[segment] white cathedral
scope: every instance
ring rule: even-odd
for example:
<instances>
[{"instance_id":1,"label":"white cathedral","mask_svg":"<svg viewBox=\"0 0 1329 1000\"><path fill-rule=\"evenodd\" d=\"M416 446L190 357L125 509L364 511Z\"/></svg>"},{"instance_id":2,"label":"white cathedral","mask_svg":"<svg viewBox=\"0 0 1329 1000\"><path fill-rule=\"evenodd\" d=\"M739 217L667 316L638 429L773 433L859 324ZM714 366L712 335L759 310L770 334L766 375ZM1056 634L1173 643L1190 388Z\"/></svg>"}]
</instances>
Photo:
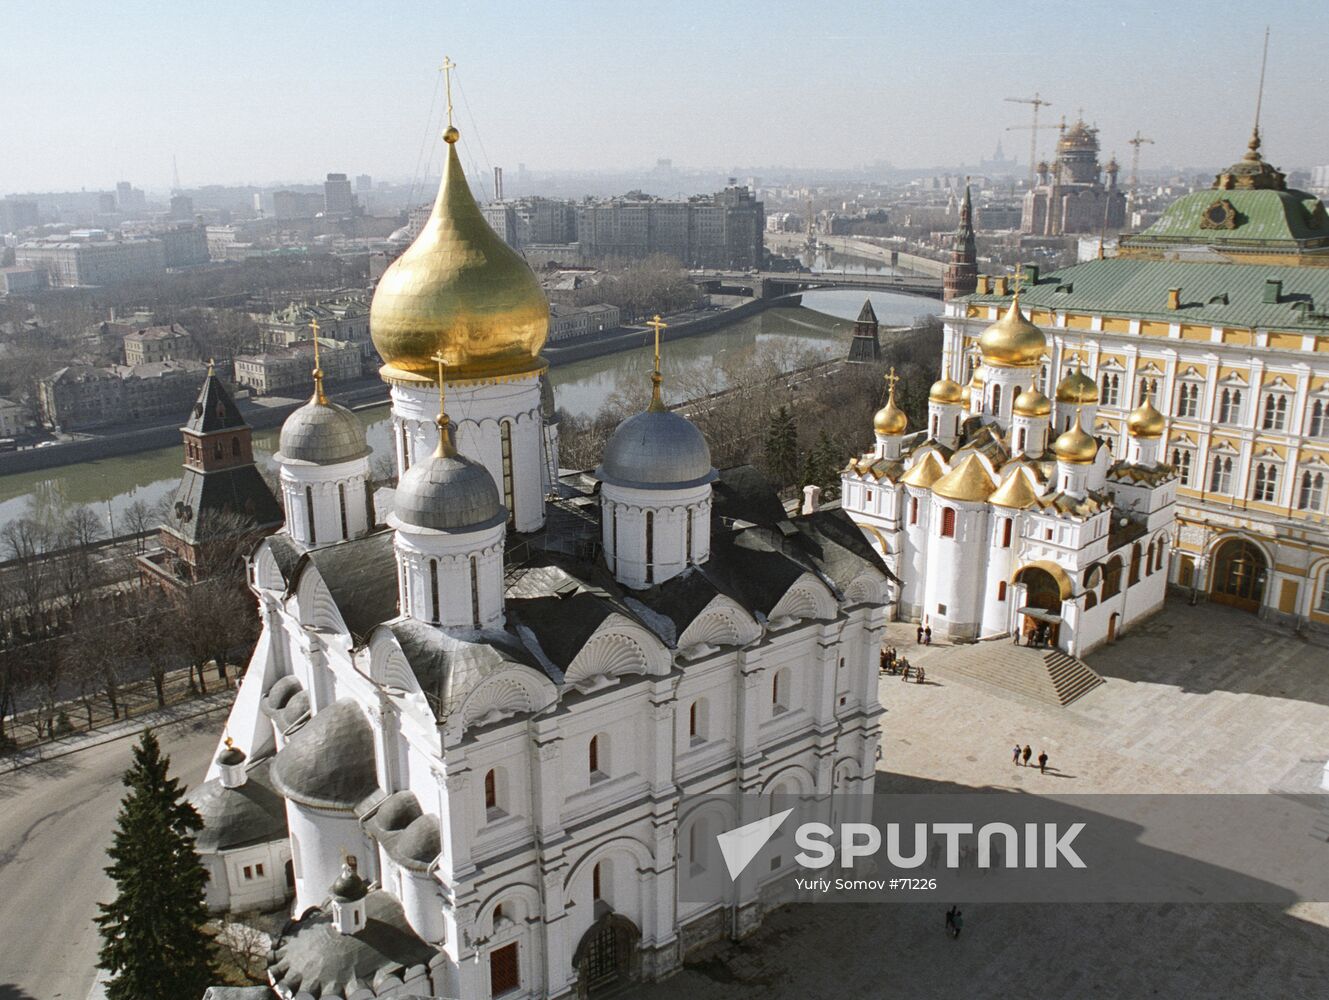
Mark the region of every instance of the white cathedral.
<instances>
[{"instance_id":1,"label":"white cathedral","mask_svg":"<svg viewBox=\"0 0 1329 1000\"><path fill-rule=\"evenodd\" d=\"M670 972L695 947L752 929L764 914L771 882L789 875L793 850L746 874L720 899L696 904L680 898L677 881L724 830L756 819L714 802L691 809L696 796L855 793L870 799L880 735L877 668L891 578L873 546L843 510L789 517L773 491L749 466L717 472L701 432L661 403L658 357L650 406L618 427L594 473L559 470L557 419L542 357L549 309L532 271L488 227L466 184L450 126L444 177L429 222L383 277L372 302L371 330L390 390L399 485L371 496L366 438L354 416L316 392L282 427L278 456L287 527L258 544L248 567L263 626L207 782L192 794L206 824L199 841L211 874L209 905L215 911L290 904L292 919L268 974L281 997L577 997Z\"/></svg>"},{"instance_id":2,"label":"white cathedral","mask_svg":"<svg viewBox=\"0 0 1329 1000\"><path fill-rule=\"evenodd\" d=\"M842 506L871 539L900 586L891 593L890 618L930 625L935 637L963 641L1015 637L1027 643L1034 638L1079 657L1161 608L1166 588L1166 555L1174 531L1177 479L1172 469L1159 461L1164 419L1148 398L1128 416L1126 453L1118 458L1094 433L1099 389L1078 365L1067 370L1051 401L1038 386L1047 348L1043 333L1020 310L1018 289L1006 311L977 338L978 360L967 387L954 380L967 356L962 332L948 325L942 378L930 387L927 429L910 434L905 415L895 402L893 381L886 405L874 415L874 450L852 459L842 474Z\"/></svg>"}]
</instances>

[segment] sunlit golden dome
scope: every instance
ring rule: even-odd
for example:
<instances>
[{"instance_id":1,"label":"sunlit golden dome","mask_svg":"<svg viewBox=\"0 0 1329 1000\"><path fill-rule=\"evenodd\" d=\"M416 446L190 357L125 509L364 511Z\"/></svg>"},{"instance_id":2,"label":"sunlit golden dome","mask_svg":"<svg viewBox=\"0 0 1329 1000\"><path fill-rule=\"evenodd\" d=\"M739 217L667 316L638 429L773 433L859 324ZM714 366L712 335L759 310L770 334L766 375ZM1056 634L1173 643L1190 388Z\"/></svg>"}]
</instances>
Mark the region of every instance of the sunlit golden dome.
<instances>
[{"instance_id":1,"label":"sunlit golden dome","mask_svg":"<svg viewBox=\"0 0 1329 1000\"><path fill-rule=\"evenodd\" d=\"M1098 404L1098 388L1095 382L1083 372L1082 366L1077 365L1076 369L1067 375L1058 385L1056 391L1056 400L1062 403L1081 404Z\"/></svg>"},{"instance_id":2,"label":"sunlit golden dome","mask_svg":"<svg viewBox=\"0 0 1329 1000\"><path fill-rule=\"evenodd\" d=\"M986 501L992 494L997 486L982 460L976 453L970 453L962 462L935 482L932 486L933 493L944 498L968 502Z\"/></svg>"},{"instance_id":3,"label":"sunlit golden dome","mask_svg":"<svg viewBox=\"0 0 1329 1000\"><path fill-rule=\"evenodd\" d=\"M962 402L963 394L963 389L959 384L948 377L944 377L932 384L929 394L929 401L941 404L956 404Z\"/></svg>"},{"instance_id":4,"label":"sunlit golden dome","mask_svg":"<svg viewBox=\"0 0 1329 1000\"><path fill-rule=\"evenodd\" d=\"M873 424L875 434L883 436L894 436L904 434L907 428L907 418L905 414L896 404L893 386L884 407L878 410L874 416Z\"/></svg>"},{"instance_id":5,"label":"sunlit golden dome","mask_svg":"<svg viewBox=\"0 0 1329 1000\"><path fill-rule=\"evenodd\" d=\"M448 147L441 185L432 213L414 243L383 273L371 304L370 323L372 340L384 362L383 377L408 381L436 381L438 365L432 356L442 354L450 382L510 377L542 370L546 366L540 354L548 333L549 307L538 281L523 259L490 228L470 191L456 151L457 129L450 127L444 136Z\"/></svg>"},{"instance_id":6,"label":"sunlit golden dome","mask_svg":"<svg viewBox=\"0 0 1329 1000\"><path fill-rule=\"evenodd\" d=\"M1032 386L1022 391L1016 398L1013 404L1013 410L1014 414L1027 417L1044 417L1050 415L1052 408L1051 401L1040 391L1036 387Z\"/></svg>"},{"instance_id":7,"label":"sunlit golden dome","mask_svg":"<svg viewBox=\"0 0 1329 1000\"><path fill-rule=\"evenodd\" d=\"M1025 509L1036 504L1038 494L1021 467L1016 467L988 499L992 505L1013 509Z\"/></svg>"},{"instance_id":8,"label":"sunlit golden dome","mask_svg":"<svg viewBox=\"0 0 1329 1000\"><path fill-rule=\"evenodd\" d=\"M1094 461L1098 448L1098 442L1083 430L1077 417L1070 429L1060 435L1054 443L1053 450L1058 460L1076 464L1088 464Z\"/></svg>"},{"instance_id":9,"label":"sunlit golden dome","mask_svg":"<svg viewBox=\"0 0 1329 1000\"><path fill-rule=\"evenodd\" d=\"M1165 418L1152 404L1151 399L1147 398L1142 404L1130 412L1127 419L1127 431L1130 436L1139 438L1152 439L1161 438L1165 428Z\"/></svg>"},{"instance_id":10,"label":"sunlit golden dome","mask_svg":"<svg viewBox=\"0 0 1329 1000\"><path fill-rule=\"evenodd\" d=\"M1001 367L1038 367L1046 350L1046 340L1042 332L1025 317L1019 306L1019 296L1017 292L1006 313L998 321L987 328L979 337L979 346L985 364Z\"/></svg>"}]
</instances>

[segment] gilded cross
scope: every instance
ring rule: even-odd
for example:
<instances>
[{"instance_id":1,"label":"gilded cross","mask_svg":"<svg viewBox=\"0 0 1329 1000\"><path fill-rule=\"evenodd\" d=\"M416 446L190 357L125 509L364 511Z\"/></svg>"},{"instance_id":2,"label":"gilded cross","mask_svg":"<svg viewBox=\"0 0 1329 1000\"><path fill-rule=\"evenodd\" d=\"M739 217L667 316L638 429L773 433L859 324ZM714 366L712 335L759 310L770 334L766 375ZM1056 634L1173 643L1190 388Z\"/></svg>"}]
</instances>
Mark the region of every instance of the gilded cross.
<instances>
[{"instance_id":1,"label":"gilded cross","mask_svg":"<svg viewBox=\"0 0 1329 1000\"><path fill-rule=\"evenodd\" d=\"M654 329L654 352L655 372L658 374L660 370L660 337L662 329L667 328L668 324L663 322L659 314L655 314L652 319L646 324Z\"/></svg>"},{"instance_id":2,"label":"gilded cross","mask_svg":"<svg viewBox=\"0 0 1329 1000\"><path fill-rule=\"evenodd\" d=\"M448 124L449 129L453 126L453 107L451 91L451 71L456 68L456 64L446 55L441 68L445 76L446 108Z\"/></svg>"},{"instance_id":3,"label":"gilded cross","mask_svg":"<svg viewBox=\"0 0 1329 1000\"><path fill-rule=\"evenodd\" d=\"M327 403L323 388L323 372L321 368L319 350L319 328L316 319L311 319L310 328L312 333L314 356L314 368L312 373L315 380L315 398L320 403Z\"/></svg>"},{"instance_id":4,"label":"gilded cross","mask_svg":"<svg viewBox=\"0 0 1329 1000\"><path fill-rule=\"evenodd\" d=\"M440 395L439 412L439 421L446 421L446 415L444 409L445 377L445 366L446 360L441 351L429 356L436 363L438 368L438 379Z\"/></svg>"},{"instance_id":5,"label":"gilded cross","mask_svg":"<svg viewBox=\"0 0 1329 1000\"><path fill-rule=\"evenodd\" d=\"M1014 295L1017 300L1020 292L1020 287L1023 276L1022 264L1017 264L1014 275Z\"/></svg>"},{"instance_id":6,"label":"gilded cross","mask_svg":"<svg viewBox=\"0 0 1329 1000\"><path fill-rule=\"evenodd\" d=\"M897 375L894 367L892 366L887 374L882 378L887 382L889 395L893 397L895 390L896 383L900 380L900 376Z\"/></svg>"}]
</instances>

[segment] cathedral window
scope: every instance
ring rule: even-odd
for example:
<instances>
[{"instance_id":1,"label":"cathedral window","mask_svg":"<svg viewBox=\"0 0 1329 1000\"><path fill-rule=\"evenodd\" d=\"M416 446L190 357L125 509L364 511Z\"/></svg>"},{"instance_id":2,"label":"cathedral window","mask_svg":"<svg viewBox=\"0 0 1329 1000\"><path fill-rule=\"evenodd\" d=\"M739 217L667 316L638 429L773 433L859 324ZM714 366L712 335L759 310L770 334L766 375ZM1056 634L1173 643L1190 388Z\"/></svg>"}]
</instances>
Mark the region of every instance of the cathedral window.
<instances>
[{"instance_id":1,"label":"cathedral window","mask_svg":"<svg viewBox=\"0 0 1329 1000\"><path fill-rule=\"evenodd\" d=\"M910 497L910 505L909 524L918 524L918 516L919 502L917 497Z\"/></svg>"},{"instance_id":2,"label":"cathedral window","mask_svg":"<svg viewBox=\"0 0 1329 1000\"><path fill-rule=\"evenodd\" d=\"M1324 502L1325 475L1319 472L1313 474L1309 471L1304 471L1302 477L1298 497L1298 510L1322 510Z\"/></svg>"},{"instance_id":3,"label":"cathedral window","mask_svg":"<svg viewBox=\"0 0 1329 1000\"><path fill-rule=\"evenodd\" d=\"M1275 502L1277 498L1277 486L1278 470L1277 466L1271 463L1257 463L1256 467L1252 499L1265 502Z\"/></svg>"},{"instance_id":4,"label":"cathedral window","mask_svg":"<svg viewBox=\"0 0 1329 1000\"><path fill-rule=\"evenodd\" d=\"M592 783L608 777L607 748L605 745L606 739L601 733L592 737L588 746L588 769Z\"/></svg>"},{"instance_id":5,"label":"cathedral window","mask_svg":"<svg viewBox=\"0 0 1329 1000\"><path fill-rule=\"evenodd\" d=\"M1003 580L998 582L997 594L996 598L998 602L1005 602L1007 598L1007 582Z\"/></svg>"},{"instance_id":6,"label":"cathedral window","mask_svg":"<svg viewBox=\"0 0 1329 1000\"><path fill-rule=\"evenodd\" d=\"M499 810L498 781L496 770L491 769L486 774L484 780L484 795L485 805L487 816L493 811Z\"/></svg>"},{"instance_id":7,"label":"cathedral window","mask_svg":"<svg viewBox=\"0 0 1329 1000\"><path fill-rule=\"evenodd\" d=\"M1193 418L1198 417L1199 407L1200 385L1195 383L1184 383L1179 386L1177 397L1176 416L1183 418Z\"/></svg>"},{"instance_id":8,"label":"cathedral window","mask_svg":"<svg viewBox=\"0 0 1329 1000\"><path fill-rule=\"evenodd\" d=\"M478 581L478 568L476 556L471 556L469 560L469 569L471 601L472 626L478 629L481 623Z\"/></svg>"},{"instance_id":9,"label":"cathedral window","mask_svg":"<svg viewBox=\"0 0 1329 1000\"><path fill-rule=\"evenodd\" d=\"M645 515L645 579L647 584L653 583L654 543L654 521L653 512L649 511Z\"/></svg>"},{"instance_id":10,"label":"cathedral window","mask_svg":"<svg viewBox=\"0 0 1329 1000\"><path fill-rule=\"evenodd\" d=\"M1001 547L1008 548L1011 546L1013 530L1013 518L1004 518L1002 522L1002 538Z\"/></svg>"},{"instance_id":11,"label":"cathedral window","mask_svg":"<svg viewBox=\"0 0 1329 1000\"><path fill-rule=\"evenodd\" d=\"M1262 425L1263 430L1281 431L1285 429L1288 406L1288 397L1282 393L1267 395L1264 407Z\"/></svg>"},{"instance_id":12,"label":"cathedral window","mask_svg":"<svg viewBox=\"0 0 1329 1000\"><path fill-rule=\"evenodd\" d=\"M1162 537L1156 540L1157 549L1156 547L1154 570L1160 570L1162 567L1166 542Z\"/></svg>"},{"instance_id":13,"label":"cathedral window","mask_svg":"<svg viewBox=\"0 0 1329 1000\"><path fill-rule=\"evenodd\" d=\"M410 438L407 426L403 423L401 427L401 470L403 475L409 468L411 463L410 446Z\"/></svg>"},{"instance_id":14,"label":"cathedral window","mask_svg":"<svg viewBox=\"0 0 1329 1000\"><path fill-rule=\"evenodd\" d=\"M515 517L515 505L513 471L512 444L512 421L504 420L500 426L504 501L508 509L509 521Z\"/></svg>"},{"instance_id":15,"label":"cathedral window","mask_svg":"<svg viewBox=\"0 0 1329 1000\"><path fill-rule=\"evenodd\" d=\"M1123 566L1120 556L1114 556L1107 563L1105 567L1102 597L1105 600L1120 593L1121 587L1121 578Z\"/></svg>"},{"instance_id":16,"label":"cathedral window","mask_svg":"<svg viewBox=\"0 0 1329 1000\"><path fill-rule=\"evenodd\" d=\"M1322 400L1316 400L1312 405L1309 429L1309 435L1313 437L1329 437L1329 403Z\"/></svg>"},{"instance_id":17,"label":"cathedral window","mask_svg":"<svg viewBox=\"0 0 1329 1000\"><path fill-rule=\"evenodd\" d=\"M776 715L787 711L789 706L790 686L790 672L786 667L776 671L772 681L772 714Z\"/></svg>"},{"instance_id":18,"label":"cathedral window","mask_svg":"<svg viewBox=\"0 0 1329 1000\"><path fill-rule=\"evenodd\" d=\"M1024 428L1020 428L1017 432L1016 439L1016 452L1022 452L1025 450L1026 440L1026 432Z\"/></svg>"},{"instance_id":19,"label":"cathedral window","mask_svg":"<svg viewBox=\"0 0 1329 1000\"><path fill-rule=\"evenodd\" d=\"M440 601L437 560L431 559L429 563L431 602L431 622L437 625L440 621Z\"/></svg>"},{"instance_id":20,"label":"cathedral window","mask_svg":"<svg viewBox=\"0 0 1329 1000\"><path fill-rule=\"evenodd\" d=\"M931 416L929 436L936 440L939 434L939 417L935 414Z\"/></svg>"},{"instance_id":21,"label":"cathedral window","mask_svg":"<svg viewBox=\"0 0 1329 1000\"><path fill-rule=\"evenodd\" d=\"M349 538L345 488L344 484L340 483L337 485L338 493L341 531L343 541Z\"/></svg>"},{"instance_id":22,"label":"cathedral window","mask_svg":"<svg viewBox=\"0 0 1329 1000\"><path fill-rule=\"evenodd\" d=\"M1103 405L1117 407L1120 401L1120 377L1117 373L1106 372L1101 376L1100 385L1100 399Z\"/></svg>"},{"instance_id":23,"label":"cathedral window","mask_svg":"<svg viewBox=\"0 0 1329 1000\"><path fill-rule=\"evenodd\" d=\"M315 514L312 487L306 485L305 492L305 508L308 539L308 544L312 545L316 544Z\"/></svg>"},{"instance_id":24,"label":"cathedral window","mask_svg":"<svg viewBox=\"0 0 1329 1000\"><path fill-rule=\"evenodd\" d=\"M618 525L615 508L611 505L608 509L610 521L610 567L613 572L617 573Z\"/></svg>"},{"instance_id":25,"label":"cathedral window","mask_svg":"<svg viewBox=\"0 0 1329 1000\"><path fill-rule=\"evenodd\" d=\"M516 941L490 952L490 995L496 997L520 989L520 979L518 955L518 944Z\"/></svg>"},{"instance_id":26,"label":"cathedral window","mask_svg":"<svg viewBox=\"0 0 1329 1000\"><path fill-rule=\"evenodd\" d=\"M1043 363L1040 367L1038 378L1038 387L1040 392L1046 393L1048 388L1049 367L1047 363Z\"/></svg>"},{"instance_id":27,"label":"cathedral window","mask_svg":"<svg viewBox=\"0 0 1329 1000\"><path fill-rule=\"evenodd\" d=\"M597 863L593 868L592 877L592 894L594 902L602 900L602 879L601 864Z\"/></svg>"},{"instance_id":28,"label":"cathedral window","mask_svg":"<svg viewBox=\"0 0 1329 1000\"><path fill-rule=\"evenodd\" d=\"M991 394L990 413L999 415L1001 407L1001 389L1000 385L994 385Z\"/></svg>"},{"instance_id":29,"label":"cathedral window","mask_svg":"<svg viewBox=\"0 0 1329 1000\"><path fill-rule=\"evenodd\" d=\"M695 511L688 509L685 514L686 522L686 547L685 556L687 563L691 564L693 560L694 542L694 531ZM872 497L872 493L869 489L868 494L868 500L870 501Z\"/></svg>"},{"instance_id":30,"label":"cathedral window","mask_svg":"<svg viewBox=\"0 0 1329 1000\"><path fill-rule=\"evenodd\" d=\"M956 530L956 513L954 508L947 507L943 507L941 513L940 536L954 538Z\"/></svg>"},{"instance_id":31,"label":"cathedral window","mask_svg":"<svg viewBox=\"0 0 1329 1000\"><path fill-rule=\"evenodd\" d=\"M1232 461L1230 457L1219 455L1214 458L1211 474L1209 488L1211 492L1226 493L1231 493L1232 469Z\"/></svg>"},{"instance_id":32,"label":"cathedral window","mask_svg":"<svg viewBox=\"0 0 1329 1000\"><path fill-rule=\"evenodd\" d=\"M1141 546L1137 543L1132 546L1131 558L1129 568L1128 586L1133 586L1139 583L1142 563Z\"/></svg>"},{"instance_id":33,"label":"cathedral window","mask_svg":"<svg viewBox=\"0 0 1329 1000\"><path fill-rule=\"evenodd\" d=\"M1221 423L1235 424L1240 422L1241 416L1242 390L1234 388L1224 388L1220 394L1218 420Z\"/></svg>"}]
</instances>

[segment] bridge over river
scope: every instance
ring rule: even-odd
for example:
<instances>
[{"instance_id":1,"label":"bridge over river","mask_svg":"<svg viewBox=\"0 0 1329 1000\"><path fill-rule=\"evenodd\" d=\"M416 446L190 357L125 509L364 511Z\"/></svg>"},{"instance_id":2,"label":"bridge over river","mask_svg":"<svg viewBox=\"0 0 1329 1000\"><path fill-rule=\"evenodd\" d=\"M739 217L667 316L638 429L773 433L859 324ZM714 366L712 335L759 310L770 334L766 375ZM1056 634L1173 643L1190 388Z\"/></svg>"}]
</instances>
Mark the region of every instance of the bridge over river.
<instances>
[{"instance_id":1,"label":"bridge over river","mask_svg":"<svg viewBox=\"0 0 1329 1000\"><path fill-rule=\"evenodd\" d=\"M689 273L695 282L709 291L724 291L764 298L776 297L813 289L857 289L887 291L941 299L943 291L942 279L920 275L797 271L735 271L697 270Z\"/></svg>"}]
</instances>

